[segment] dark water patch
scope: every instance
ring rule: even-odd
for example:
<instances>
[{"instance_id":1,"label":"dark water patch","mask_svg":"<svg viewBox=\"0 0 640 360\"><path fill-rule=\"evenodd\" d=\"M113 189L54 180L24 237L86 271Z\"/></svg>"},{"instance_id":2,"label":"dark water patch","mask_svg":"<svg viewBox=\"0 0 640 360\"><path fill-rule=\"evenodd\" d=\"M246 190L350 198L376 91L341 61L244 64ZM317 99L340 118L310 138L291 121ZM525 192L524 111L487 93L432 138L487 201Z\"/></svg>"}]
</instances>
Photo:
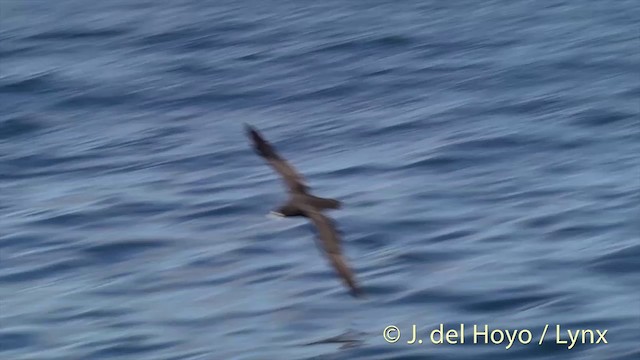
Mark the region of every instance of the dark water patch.
<instances>
[{"instance_id":1,"label":"dark water patch","mask_svg":"<svg viewBox=\"0 0 640 360\"><path fill-rule=\"evenodd\" d=\"M552 338L546 339L546 338L541 345L537 346L536 353L529 353L528 357L533 358L540 358L540 356L547 356L547 358L569 358L573 354L578 354L586 349L585 344L576 344L572 349L568 349L568 344L560 344ZM591 345L587 345L590 347Z\"/></svg>"},{"instance_id":2,"label":"dark water patch","mask_svg":"<svg viewBox=\"0 0 640 360\"><path fill-rule=\"evenodd\" d=\"M55 91L58 87L58 80L54 74L47 72L42 73L30 74L28 77L15 79L8 77L1 81L0 82L0 93L16 95L14 94L40 94Z\"/></svg>"},{"instance_id":3,"label":"dark water patch","mask_svg":"<svg viewBox=\"0 0 640 360\"><path fill-rule=\"evenodd\" d=\"M258 24L245 23L234 25L229 24L225 25L218 24L215 22L206 27L192 26L185 26L174 28L168 31L159 32L136 38L130 46L143 48L154 47L161 47L165 50L172 50L176 49L186 51L206 49L218 49L222 47L228 47L237 46L240 44L250 45L252 37L235 36L256 28Z\"/></svg>"},{"instance_id":4,"label":"dark water patch","mask_svg":"<svg viewBox=\"0 0 640 360\"><path fill-rule=\"evenodd\" d=\"M494 292L487 294L476 295L471 301L467 301L459 305L463 310L475 313L485 313L512 311L521 310L533 307L546 302L552 301L555 296L553 295L528 294L497 294Z\"/></svg>"},{"instance_id":5,"label":"dark water patch","mask_svg":"<svg viewBox=\"0 0 640 360\"><path fill-rule=\"evenodd\" d=\"M109 329L114 329L119 330L128 331L133 328L139 328L145 325L141 323L134 321L115 321L111 323L106 325L105 327Z\"/></svg>"},{"instance_id":6,"label":"dark water patch","mask_svg":"<svg viewBox=\"0 0 640 360\"><path fill-rule=\"evenodd\" d=\"M59 41L69 41L81 39L92 40L96 41L124 35L128 34L131 30L126 28L112 29L107 28L103 29L84 29L76 28L74 29L53 30L41 32L27 37L26 40L36 40Z\"/></svg>"},{"instance_id":7,"label":"dark water patch","mask_svg":"<svg viewBox=\"0 0 640 360\"><path fill-rule=\"evenodd\" d=\"M542 214L523 220L522 223L525 227L533 229L546 228L552 226L557 225L562 222L565 221L562 214Z\"/></svg>"},{"instance_id":8,"label":"dark water patch","mask_svg":"<svg viewBox=\"0 0 640 360\"><path fill-rule=\"evenodd\" d=\"M292 295L298 298L322 298L326 293L326 289L320 288L322 287L316 287L314 288L307 288L295 291L296 292ZM276 276L269 280L273 280L277 278Z\"/></svg>"},{"instance_id":9,"label":"dark water patch","mask_svg":"<svg viewBox=\"0 0 640 360\"><path fill-rule=\"evenodd\" d=\"M6 235L0 236L0 249L12 247L24 247L26 248L33 247L39 244L43 240L36 234L13 234L11 235Z\"/></svg>"},{"instance_id":10,"label":"dark water patch","mask_svg":"<svg viewBox=\"0 0 640 360\"><path fill-rule=\"evenodd\" d=\"M255 89L244 89L237 87L235 88L227 88L211 89L206 93L187 93L186 95L178 96L174 95L160 100L149 99L144 103L148 106L161 109L200 106L204 106L208 107L216 104L221 107L227 108L237 109L237 106L243 105L249 107L254 106L261 100L267 100L271 98L271 93L267 91ZM177 94L185 94L183 91Z\"/></svg>"},{"instance_id":11,"label":"dark water patch","mask_svg":"<svg viewBox=\"0 0 640 360\"><path fill-rule=\"evenodd\" d=\"M640 349L638 350L634 350L628 351L623 354L610 357L609 359L614 360L637 360L640 356Z\"/></svg>"},{"instance_id":12,"label":"dark water patch","mask_svg":"<svg viewBox=\"0 0 640 360\"><path fill-rule=\"evenodd\" d=\"M178 217L182 221L188 221L206 219L211 219L215 217L222 216L228 217L229 216L233 216L247 212L247 211L255 208L251 203L247 202L238 201L233 203L225 204L201 210L188 212L185 214Z\"/></svg>"},{"instance_id":13,"label":"dark water patch","mask_svg":"<svg viewBox=\"0 0 640 360\"><path fill-rule=\"evenodd\" d=\"M71 213L68 213L48 216L38 220L30 222L32 225L41 226L64 227L74 227L78 226L85 225L101 221L101 219L95 217L94 214L87 212L75 212Z\"/></svg>"},{"instance_id":14,"label":"dark water patch","mask_svg":"<svg viewBox=\"0 0 640 360\"><path fill-rule=\"evenodd\" d=\"M198 50L209 49L214 49L222 47L232 46L236 43L230 41L223 36L206 35L204 36L193 37L187 40L180 42L176 44L179 49L186 51Z\"/></svg>"},{"instance_id":15,"label":"dark water patch","mask_svg":"<svg viewBox=\"0 0 640 360\"><path fill-rule=\"evenodd\" d=\"M138 44L144 47L151 45L166 45L187 43L195 39L201 38L205 40L209 37L214 38L217 36L207 32L204 32L195 27L186 27L173 28L172 30L162 32L158 32L141 37L136 40Z\"/></svg>"},{"instance_id":16,"label":"dark water patch","mask_svg":"<svg viewBox=\"0 0 640 360\"><path fill-rule=\"evenodd\" d=\"M17 57L17 58L35 55L38 53L39 47L27 45L23 43L4 43L0 40L0 59L9 59L13 57Z\"/></svg>"},{"instance_id":17,"label":"dark water patch","mask_svg":"<svg viewBox=\"0 0 640 360\"><path fill-rule=\"evenodd\" d=\"M619 319L614 318L610 317L596 317L590 314L589 316L583 318L577 319L572 319L560 325L565 328L576 329L601 329L601 330L614 327L619 324ZM598 335L593 335L596 336L596 340Z\"/></svg>"},{"instance_id":18,"label":"dark water patch","mask_svg":"<svg viewBox=\"0 0 640 360\"><path fill-rule=\"evenodd\" d=\"M162 139L175 136L176 135L183 135L188 133L186 125L171 125L158 129L154 129L149 132L149 137L153 139Z\"/></svg>"},{"instance_id":19,"label":"dark water patch","mask_svg":"<svg viewBox=\"0 0 640 360\"><path fill-rule=\"evenodd\" d=\"M633 203L640 203L640 188L629 187L628 189L620 189L616 188L602 187L597 193L593 195L597 200L602 201L604 205L603 210L609 210L620 209L620 207L625 207Z\"/></svg>"},{"instance_id":20,"label":"dark water patch","mask_svg":"<svg viewBox=\"0 0 640 360\"><path fill-rule=\"evenodd\" d=\"M163 321L162 325L173 327L186 328L211 326L212 324L216 324L216 322L220 321L220 315L209 316L203 313L203 316L196 317L187 319L172 319Z\"/></svg>"},{"instance_id":21,"label":"dark water patch","mask_svg":"<svg viewBox=\"0 0 640 360\"><path fill-rule=\"evenodd\" d=\"M118 282L110 282L107 286L103 286L91 290L91 295L103 297L125 298L132 295L141 296L161 295L176 292L181 292L206 288L232 282L238 280L238 275L234 273L228 274L214 272L218 268L212 267L203 272L185 271L180 268L169 271L165 269L159 269L158 273L151 275L138 277L135 273L128 272L122 273L118 276L111 276ZM149 267L152 263L148 257L142 257ZM163 259L168 259L171 257L163 257ZM212 271L215 275L209 275ZM127 260L132 261L129 257ZM125 260L121 258L117 260Z\"/></svg>"},{"instance_id":22,"label":"dark water patch","mask_svg":"<svg viewBox=\"0 0 640 360\"><path fill-rule=\"evenodd\" d=\"M37 169L56 167L62 165L78 162L83 162L87 163L96 160L97 154L70 155L54 154L50 153L44 153L22 156L9 159L4 161L4 164L10 166L16 170L20 170L26 168L39 168Z\"/></svg>"},{"instance_id":23,"label":"dark water patch","mask_svg":"<svg viewBox=\"0 0 640 360\"><path fill-rule=\"evenodd\" d=\"M110 263L120 261L137 256L144 252L166 247L174 241L168 240L139 240L131 239L133 240L111 241L105 240L105 243L101 244L88 246L82 249L83 252L101 261Z\"/></svg>"},{"instance_id":24,"label":"dark water patch","mask_svg":"<svg viewBox=\"0 0 640 360\"><path fill-rule=\"evenodd\" d=\"M591 56L579 56L581 57L571 56L571 57L555 59L544 64L549 67L551 72L552 71L567 73L576 73L580 71L586 71L598 74L608 67L622 69L628 69L630 70L634 68L634 64L631 62L627 62L619 58L614 58L604 61Z\"/></svg>"},{"instance_id":25,"label":"dark water patch","mask_svg":"<svg viewBox=\"0 0 640 360\"><path fill-rule=\"evenodd\" d=\"M31 333L15 331L2 331L0 334L0 353L8 351L16 350L21 349L28 348L35 345L38 341L38 336L31 332Z\"/></svg>"},{"instance_id":26,"label":"dark water patch","mask_svg":"<svg viewBox=\"0 0 640 360\"><path fill-rule=\"evenodd\" d=\"M406 35L383 35L368 39L366 43L382 47L387 47L406 46L415 43L416 39Z\"/></svg>"},{"instance_id":27,"label":"dark water patch","mask_svg":"<svg viewBox=\"0 0 640 360\"><path fill-rule=\"evenodd\" d=\"M375 126L368 126L361 131L361 135L364 137L371 137L373 138L383 136L389 136L389 134L411 132L418 132L428 130L429 124L421 119L414 119L414 120L398 122L396 121L393 122L391 121L381 125Z\"/></svg>"},{"instance_id":28,"label":"dark water patch","mask_svg":"<svg viewBox=\"0 0 640 360\"><path fill-rule=\"evenodd\" d=\"M206 256L195 259L189 262L187 266L189 267L202 268L207 268L224 267L228 266L232 264L236 261L234 258L230 257L214 255L212 256Z\"/></svg>"},{"instance_id":29,"label":"dark water patch","mask_svg":"<svg viewBox=\"0 0 640 360\"><path fill-rule=\"evenodd\" d=\"M431 171L446 172L456 172L468 168L477 167L481 166L479 160L469 156L457 155L453 155L444 153L440 153L406 163L397 170L414 170L423 169Z\"/></svg>"},{"instance_id":30,"label":"dark water patch","mask_svg":"<svg viewBox=\"0 0 640 360\"><path fill-rule=\"evenodd\" d=\"M104 319L113 320L120 317L124 317L132 312L126 310L120 309L91 309L91 310L69 313L71 314L52 314L45 320L49 323L64 323L68 321L81 320L102 320Z\"/></svg>"},{"instance_id":31,"label":"dark water patch","mask_svg":"<svg viewBox=\"0 0 640 360\"><path fill-rule=\"evenodd\" d=\"M366 334L359 333L361 334L349 333L346 333L334 336L323 339L318 340L305 344L305 346L317 345L322 344L345 344L351 347L358 346L364 343L364 340L361 338Z\"/></svg>"},{"instance_id":32,"label":"dark water patch","mask_svg":"<svg viewBox=\"0 0 640 360\"><path fill-rule=\"evenodd\" d=\"M267 58L269 56L264 52L255 52L248 54L239 56L239 57L235 58L240 61L244 61L248 62L259 61Z\"/></svg>"},{"instance_id":33,"label":"dark water patch","mask_svg":"<svg viewBox=\"0 0 640 360\"><path fill-rule=\"evenodd\" d=\"M624 90L624 91L621 92L621 95L626 96L634 100L640 98L640 85L636 85Z\"/></svg>"},{"instance_id":34,"label":"dark water patch","mask_svg":"<svg viewBox=\"0 0 640 360\"><path fill-rule=\"evenodd\" d=\"M292 279L316 284L328 280L334 281L338 281L336 274L330 266L325 266L324 268L320 268L317 270L311 271L307 271L290 276ZM320 264L322 259L318 258L318 264Z\"/></svg>"},{"instance_id":35,"label":"dark water patch","mask_svg":"<svg viewBox=\"0 0 640 360\"><path fill-rule=\"evenodd\" d=\"M199 360L206 359L206 357L211 354L210 353L206 351L191 351L187 352L184 352L179 355L175 356L170 355L166 358L162 358L162 360Z\"/></svg>"},{"instance_id":36,"label":"dark water patch","mask_svg":"<svg viewBox=\"0 0 640 360\"><path fill-rule=\"evenodd\" d=\"M592 261L589 265L594 270L610 275L623 275L640 274L640 268L638 264L640 261L640 245L633 245L601 256Z\"/></svg>"},{"instance_id":37,"label":"dark water patch","mask_svg":"<svg viewBox=\"0 0 640 360\"><path fill-rule=\"evenodd\" d=\"M137 40L141 46L145 46L159 44L165 44L175 42L193 36L194 30L186 28L181 28L165 32L161 32L148 35L142 37Z\"/></svg>"},{"instance_id":38,"label":"dark water patch","mask_svg":"<svg viewBox=\"0 0 640 360\"><path fill-rule=\"evenodd\" d=\"M550 187L548 188L527 189L520 191L514 193L504 197L505 198L510 198L516 200L521 200L517 204L522 207L526 208L534 206L541 206L544 202L538 200L548 198L555 196L561 196L567 192L563 189ZM497 198L503 198L498 195Z\"/></svg>"},{"instance_id":39,"label":"dark water patch","mask_svg":"<svg viewBox=\"0 0 640 360\"><path fill-rule=\"evenodd\" d=\"M280 304L274 306L269 309L262 309L258 310L252 309L233 310L217 315L217 321L236 321L245 319L250 318L256 318L268 315L272 315L279 312L289 312L294 310L294 306L290 304L296 300L291 299L287 299L287 301ZM212 321L216 318L212 317Z\"/></svg>"},{"instance_id":40,"label":"dark water patch","mask_svg":"<svg viewBox=\"0 0 640 360\"><path fill-rule=\"evenodd\" d=\"M476 232L470 230L464 229L455 229L453 230L449 230L441 233L435 234L429 237L429 242L433 243L437 243L455 240L459 240L471 236Z\"/></svg>"},{"instance_id":41,"label":"dark water patch","mask_svg":"<svg viewBox=\"0 0 640 360\"><path fill-rule=\"evenodd\" d=\"M412 38L404 35L382 35L380 36L372 36L357 38L353 38L334 42L330 42L319 45L314 49L308 52L309 55L314 55L328 53L352 53L353 51L372 50L377 50L382 51L386 49L390 49L408 47L416 41Z\"/></svg>"},{"instance_id":42,"label":"dark water patch","mask_svg":"<svg viewBox=\"0 0 640 360\"><path fill-rule=\"evenodd\" d=\"M394 68L388 68L386 69L372 70L366 71L362 73L362 77L366 78L369 77L377 77L395 74L398 70Z\"/></svg>"},{"instance_id":43,"label":"dark water patch","mask_svg":"<svg viewBox=\"0 0 640 360\"><path fill-rule=\"evenodd\" d=\"M274 265L262 267L258 268L261 273L278 273L285 272L291 269L292 266L287 264L288 265Z\"/></svg>"},{"instance_id":44,"label":"dark water patch","mask_svg":"<svg viewBox=\"0 0 640 360\"><path fill-rule=\"evenodd\" d=\"M494 114L517 115L530 114L534 115L538 114L542 115L560 111L566 108L567 104L562 100L558 98L553 98L549 96L545 96L541 97L527 98L520 100L495 104L484 112L489 115Z\"/></svg>"},{"instance_id":45,"label":"dark water patch","mask_svg":"<svg viewBox=\"0 0 640 360\"><path fill-rule=\"evenodd\" d=\"M261 271L261 272L243 277L244 281L247 285L258 284L264 283L276 280L284 276L283 271L276 271L278 272L270 271ZM285 269L289 270L291 268L286 266Z\"/></svg>"},{"instance_id":46,"label":"dark water patch","mask_svg":"<svg viewBox=\"0 0 640 360\"><path fill-rule=\"evenodd\" d=\"M596 144L597 140L591 137L585 138L587 137L580 137L576 136L574 137L562 139L558 139L553 142L554 146L559 150L566 150L585 149ZM566 169L568 164L564 164ZM552 166L557 166L557 164L553 164Z\"/></svg>"},{"instance_id":47,"label":"dark water patch","mask_svg":"<svg viewBox=\"0 0 640 360\"><path fill-rule=\"evenodd\" d=\"M181 205L176 203L169 203L158 201L138 201L136 202L128 202L116 204L102 210L98 211L96 215L103 217L112 217L123 216L123 214L136 214L140 216L151 216L163 214L179 209Z\"/></svg>"},{"instance_id":48,"label":"dark water patch","mask_svg":"<svg viewBox=\"0 0 640 360\"><path fill-rule=\"evenodd\" d=\"M374 175L386 172L388 169L384 167L377 166L369 164L364 164L360 165L354 165L339 169L329 171L323 173L316 178L325 178L323 177L332 178L338 176L354 175L356 174L360 176L374 176Z\"/></svg>"},{"instance_id":49,"label":"dark water patch","mask_svg":"<svg viewBox=\"0 0 640 360\"><path fill-rule=\"evenodd\" d=\"M24 271L20 271L2 275L0 275L0 283L17 283L36 280L43 280L52 276L57 276L69 272L76 271L88 265L86 261L75 259L63 259L63 260L52 263L46 265L33 268Z\"/></svg>"},{"instance_id":50,"label":"dark water patch","mask_svg":"<svg viewBox=\"0 0 640 360\"><path fill-rule=\"evenodd\" d=\"M433 77L443 77L443 74L457 72L466 72L468 71L479 72L487 69L487 64L481 63L473 63L459 62L461 63L443 64L431 64L427 63L412 67L407 71L407 75L415 77L416 76L422 76L427 75ZM433 82L435 78L431 78L425 83Z\"/></svg>"},{"instance_id":51,"label":"dark water patch","mask_svg":"<svg viewBox=\"0 0 640 360\"><path fill-rule=\"evenodd\" d=\"M454 56L458 56L462 53L473 59L481 56L471 56L475 50L478 55L488 53L511 46L516 45L520 40L516 38L494 38L488 37L473 39L464 39L454 36L449 37L431 36L425 39L415 46L416 53L422 57L431 60L435 58L446 57L450 55Z\"/></svg>"},{"instance_id":52,"label":"dark water patch","mask_svg":"<svg viewBox=\"0 0 640 360\"><path fill-rule=\"evenodd\" d=\"M567 240L570 238L579 239L583 239L586 237L593 237L606 232L617 228L617 224L598 224L590 223L588 224L569 224L557 226L549 231L546 235L547 238L551 240L559 240L557 239Z\"/></svg>"},{"instance_id":53,"label":"dark water patch","mask_svg":"<svg viewBox=\"0 0 640 360\"><path fill-rule=\"evenodd\" d=\"M393 241L391 236L387 234L383 233L370 233L372 234L360 235L356 236L350 235L348 239L348 242L359 248L371 250L379 249L380 247Z\"/></svg>"},{"instance_id":54,"label":"dark water patch","mask_svg":"<svg viewBox=\"0 0 640 360\"><path fill-rule=\"evenodd\" d=\"M206 315L194 317L187 319L173 319L164 321L162 325L167 325L190 329L195 326L199 328L214 326L222 321L239 320L250 318L258 318L267 315L272 315L279 312L286 312L292 310L290 305L283 306L279 305L270 310L265 311L263 310L237 310L227 311L213 315Z\"/></svg>"},{"instance_id":55,"label":"dark water patch","mask_svg":"<svg viewBox=\"0 0 640 360\"><path fill-rule=\"evenodd\" d=\"M428 228L428 234L430 234L441 229L450 227L460 223L466 223L474 221L474 217L461 215L456 217L444 216L434 217L436 216L424 217L421 218L415 217L397 218L392 221L393 228L398 230L405 229L403 228L418 230L421 238L428 239L430 235L425 235L422 231ZM412 215L416 215L414 212Z\"/></svg>"},{"instance_id":56,"label":"dark water patch","mask_svg":"<svg viewBox=\"0 0 640 360\"><path fill-rule=\"evenodd\" d=\"M231 251L228 256L235 258L245 258L249 256L255 256L266 255L274 253L273 247L267 242L257 242L249 245L238 248ZM272 236L267 240L273 240Z\"/></svg>"},{"instance_id":57,"label":"dark water patch","mask_svg":"<svg viewBox=\"0 0 640 360\"><path fill-rule=\"evenodd\" d=\"M545 141L541 139L536 139L530 135L524 136L517 134L510 134L495 137L477 138L473 138L451 144L444 147L442 151L449 151L465 153L470 152L468 153L487 151L499 151L530 150L537 147L545 145Z\"/></svg>"},{"instance_id":58,"label":"dark water patch","mask_svg":"<svg viewBox=\"0 0 640 360\"><path fill-rule=\"evenodd\" d=\"M408 264L421 265L430 264L428 265L444 262L444 263L448 262L452 260L459 259L465 255L460 252L447 252L431 250L414 250L412 251L403 252L394 258L399 262L397 263Z\"/></svg>"},{"instance_id":59,"label":"dark water patch","mask_svg":"<svg viewBox=\"0 0 640 360\"><path fill-rule=\"evenodd\" d=\"M130 338L116 339L113 344L103 345L91 344L93 348L99 348L89 354L89 358L96 359L119 357L141 356L145 354L165 351L181 344L177 341L168 341L156 343L150 343L143 338L137 340L135 336Z\"/></svg>"},{"instance_id":60,"label":"dark water patch","mask_svg":"<svg viewBox=\"0 0 640 360\"><path fill-rule=\"evenodd\" d=\"M186 60L174 65L166 71L170 73L175 73L179 75L196 76L226 76L226 70L216 68L216 67L203 62L199 62L195 60L190 60Z\"/></svg>"},{"instance_id":61,"label":"dark water patch","mask_svg":"<svg viewBox=\"0 0 640 360\"><path fill-rule=\"evenodd\" d=\"M419 304L423 305L428 304L447 304L447 305L460 303L464 303L469 300L469 296L466 295L453 293L445 290L433 288L426 289L414 289L406 291L401 295L388 300L388 303L403 304Z\"/></svg>"},{"instance_id":62,"label":"dark water patch","mask_svg":"<svg viewBox=\"0 0 640 360\"><path fill-rule=\"evenodd\" d=\"M545 164L544 171L548 173L552 176L564 176L579 173L585 166L583 164L570 160L566 161L557 161L553 163L549 164ZM561 145L562 147L565 145Z\"/></svg>"},{"instance_id":63,"label":"dark water patch","mask_svg":"<svg viewBox=\"0 0 640 360\"><path fill-rule=\"evenodd\" d=\"M264 25L262 21L254 18L252 21L243 21L235 19L233 20L225 20L217 21L211 24L207 24L208 28L204 31L208 33L223 33L229 35L229 33L237 33L244 34L248 31L260 30Z\"/></svg>"},{"instance_id":64,"label":"dark water patch","mask_svg":"<svg viewBox=\"0 0 640 360\"><path fill-rule=\"evenodd\" d=\"M224 156L226 152L214 153L203 152L196 155L192 155L187 153L182 156L175 157L170 160L140 161L135 161L124 163L118 166L112 166L105 174L127 174L136 171L151 169L170 169L172 170L179 169L186 172L191 171L201 171L204 163L209 167L213 167L224 164L229 160ZM192 188L191 191L197 191Z\"/></svg>"},{"instance_id":65,"label":"dark water patch","mask_svg":"<svg viewBox=\"0 0 640 360\"><path fill-rule=\"evenodd\" d=\"M349 82L343 82L345 83L334 84L326 87L303 91L288 95L278 98L278 101L283 103L298 102L312 101L341 98L355 95L363 88L357 84Z\"/></svg>"},{"instance_id":66,"label":"dark water patch","mask_svg":"<svg viewBox=\"0 0 640 360\"><path fill-rule=\"evenodd\" d=\"M113 89L111 90L99 90L79 91L71 95L67 95L65 96L55 104L56 108L61 109L94 108L111 108L115 106L127 106L133 103L139 102L143 102L144 100L139 93L124 92L120 90Z\"/></svg>"},{"instance_id":67,"label":"dark water patch","mask_svg":"<svg viewBox=\"0 0 640 360\"><path fill-rule=\"evenodd\" d=\"M230 186L226 186L218 184L211 184L212 181L208 180L200 180L195 182L189 187L181 191L180 190L180 194L186 195L190 195L205 196L222 191L233 189L234 188ZM212 207L216 207L220 203L214 203L216 204L199 205L195 207L202 210Z\"/></svg>"},{"instance_id":68,"label":"dark water patch","mask_svg":"<svg viewBox=\"0 0 640 360\"><path fill-rule=\"evenodd\" d=\"M177 126L168 126L161 129L156 129L145 132L135 139L127 138L115 139L99 145L90 149L98 153L102 151L123 151L130 152L131 150L142 151L147 151L152 149L156 152L164 151L176 148L184 144L177 140L177 135L181 135L186 132L185 127L179 125Z\"/></svg>"},{"instance_id":69,"label":"dark water patch","mask_svg":"<svg viewBox=\"0 0 640 360\"><path fill-rule=\"evenodd\" d=\"M483 237L479 237L479 241L480 241L485 244L507 244L514 240L511 236L503 235L491 235L489 236Z\"/></svg>"},{"instance_id":70,"label":"dark water patch","mask_svg":"<svg viewBox=\"0 0 640 360\"><path fill-rule=\"evenodd\" d=\"M0 166L4 165L7 167L0 172L0 180L22 180L40 178L48 178L58 176L63 177L67 175L84 175L90 177L106 174L114 171L114 164L95 165L91 165L91 162L83 160L81 164L74 164L78 166L55 166L54 162L60 161L65 162L64 158L54 158L52 163L39 166L34 164L38 161L31 162L31 160L23 166L16 165L14 159L7 160L4 164L0 164ZM94 158L94 163L99 158Z\"/></svg>"},{"instance_id":71,"label":"dark water patch","mask_svg":"<svg viewBox=\"0 0 640 360\"><path fill-rule=\"evenodd\" d=\"M494 74L490 74L484 75L478 78L479 81L475 83L475 90L479 90L483 83L487 88L508 88L510 84L517 83L520 88L535 88L542 83L554 83L558 78L558 73L553 71L551 65L540 62L523 66L513 66L502 69Z\"/></svg>"},{"instance_id":72,"label":"dark water patch","mask_svg":"<svg viewBox=\"0 0 640 360\"><path fill-rule=\"evenodd\" d=\"M163 161L132 161L128 162L124 162L117 164L113 164L106 166L93 167L80 169L76 170L77 172L81 171L87 173L91 172L98 173L101 175L120 174L130 174L134 172L139 171L150 169L166 165L169 162Z\"/></svg>"},{"instance_id":73,"label":"dark water patch","mask_svg":"<svg viewBox=\"0 0 640 360\"><path fill-rule=\"evenodd\" d=\"M15 118L11 118L0 122L0 140L8 139L21 136L27 135L35 132L44 128L44 125L31 118L25 117L19 117Z\"/></svg>"},{"instance_id":74,"label":"dark water patch","mask_svg":"<svg viewBox=\"0 0 640 360\"><path fill-rule=\"evenodd\" d=\"M398 281L387 281L375 280L375 283L371 280L361 283L362 292L370 296L387 296L391 294L397 294L406 289L406 286L398 283Z\"/></svg>"},{"instance_id":75,"label":"dark water patch","mask_svg":"<svg viewBox=\"0 0 640 360\"><path fill-rule=\"evenodd\" d=\"M614 124L628 120L637 124L637 114L631 114L616 110L611 110L595 108L583 111L576 114L571 117L571 123L575 125L591 127L602 127Z\"/></svg>"}]
</instances>

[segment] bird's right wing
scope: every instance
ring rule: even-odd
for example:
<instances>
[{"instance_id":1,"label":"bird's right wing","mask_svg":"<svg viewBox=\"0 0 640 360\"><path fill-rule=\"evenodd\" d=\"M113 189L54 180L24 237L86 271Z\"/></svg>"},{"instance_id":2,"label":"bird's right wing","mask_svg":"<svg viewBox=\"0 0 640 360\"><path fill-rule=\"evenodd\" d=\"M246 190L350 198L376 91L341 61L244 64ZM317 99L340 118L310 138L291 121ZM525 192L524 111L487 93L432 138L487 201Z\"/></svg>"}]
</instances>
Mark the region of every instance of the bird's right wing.
<instances>
[{"instance_id":1,"label":"bird's right wing","mask_svg":"<svg viewBox=\"0 0 640 360\"><path fill-rule=\"evenodd\" d=\"M340 243L340 238L333 221L318 210L307 206L303 211L307 217L311 220L317 229L320 242L332 265L346 284L351 290L353 295L358 296L362 294L356 283L353 273L347 264L341 252Z\"/></svg>"},{"instance_id":2,"label":"bird's right wing","mask_svg":"<svg viewBox=\"0 0 640 360\"><path fill-rule=\"evenodd\" d=\"M269 163L282 177L286 185L292 193L306 193L308 189L304 179L284 158L280 157L273 146L266 140L262 137L260 133L249 125L244 125L253 142L255 151Z\"/></svg>"}]
</instances>

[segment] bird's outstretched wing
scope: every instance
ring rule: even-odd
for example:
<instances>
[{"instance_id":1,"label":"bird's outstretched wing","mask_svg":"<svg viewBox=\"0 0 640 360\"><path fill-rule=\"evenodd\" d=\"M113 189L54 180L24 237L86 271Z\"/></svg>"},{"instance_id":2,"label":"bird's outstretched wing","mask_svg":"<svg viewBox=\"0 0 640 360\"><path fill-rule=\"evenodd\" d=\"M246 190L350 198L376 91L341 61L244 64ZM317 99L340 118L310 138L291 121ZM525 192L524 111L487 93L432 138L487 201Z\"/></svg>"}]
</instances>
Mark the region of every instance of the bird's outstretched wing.
<instances>
[{"instance_id":1,"label":"bird's outstretched wing","mask_svg":"<svg viewBox=\"0 0 640 360\"><path fill-rule=\"evenodd\" d=\"M351 290L352 295L357 296L363 295L360 289L357 285L353 273L347 264L341 252L341 241L338 233L332 220L316 209L307 206L303 211L307 217L311 220L317 229L320 242L328 257L330 262L345 283Z\"/></svg>"},{"instance_id":2,"label":"bird's outstretched wing","mask_svg":"<svg viewBox=\"0 0 640 360\"><path fill-rule=\"evenodd\" d=\"M284 158L280 157L273 146L269 142L265 140L257 130L250 126L245 124L246 131L252 140L256 153L265 159L282 177L290 192L297 193L305 193L309 190L304 179Z\"/></svg>"}]
</instances>

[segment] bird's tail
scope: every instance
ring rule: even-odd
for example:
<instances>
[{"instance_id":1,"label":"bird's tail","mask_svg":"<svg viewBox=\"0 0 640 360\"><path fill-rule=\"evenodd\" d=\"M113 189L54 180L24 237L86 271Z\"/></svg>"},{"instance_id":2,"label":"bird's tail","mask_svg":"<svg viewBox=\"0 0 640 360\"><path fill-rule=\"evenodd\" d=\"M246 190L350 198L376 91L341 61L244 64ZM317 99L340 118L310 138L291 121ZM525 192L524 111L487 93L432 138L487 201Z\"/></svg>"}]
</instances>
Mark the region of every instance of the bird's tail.
<instances>
[{"instance_id":1,"label":"bird's tail","mask_svg":"<svg viewBox=\"0 0 640 360\"><path fill-rule=\"evenodd\" d=\"M308 200L309 204L314 207L320 209L337 209L341 208L341 202L335 199L317 197L315 196L310 196Z\"/></svg>"}]
</instances>

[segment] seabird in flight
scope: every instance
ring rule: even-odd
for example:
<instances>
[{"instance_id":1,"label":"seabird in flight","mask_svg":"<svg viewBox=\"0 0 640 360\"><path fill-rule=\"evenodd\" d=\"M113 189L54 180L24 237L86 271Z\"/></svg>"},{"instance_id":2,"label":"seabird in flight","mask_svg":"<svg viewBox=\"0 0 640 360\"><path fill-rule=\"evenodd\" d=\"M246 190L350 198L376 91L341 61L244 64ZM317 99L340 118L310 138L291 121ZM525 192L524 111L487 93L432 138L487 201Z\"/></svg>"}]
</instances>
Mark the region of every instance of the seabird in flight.
<instances>
[{"instance_id":1,"label":"seabird in flight","mask_svg":"<svg viewBox=\"0 0 640 360\"><path fill-rule=\"evenodd\" d=\"M341 252L341 238L332 220L323 214L321 210L332 209L339 209L341 204L338 200L318 197L312 195L304 179L284 158L280 157L272 145L264 139L258 131L245 123L246 132L252 140L254 149L258 155L264 158L283 179L288 190L289 196L289 201L270 213L283 217L295 217L299 216L308 218L317 229L320 242L332 265L345 283L350 289L353 296L363 295L356 283L353 274L348 266Z\"/></svg>"}]
</instances>

